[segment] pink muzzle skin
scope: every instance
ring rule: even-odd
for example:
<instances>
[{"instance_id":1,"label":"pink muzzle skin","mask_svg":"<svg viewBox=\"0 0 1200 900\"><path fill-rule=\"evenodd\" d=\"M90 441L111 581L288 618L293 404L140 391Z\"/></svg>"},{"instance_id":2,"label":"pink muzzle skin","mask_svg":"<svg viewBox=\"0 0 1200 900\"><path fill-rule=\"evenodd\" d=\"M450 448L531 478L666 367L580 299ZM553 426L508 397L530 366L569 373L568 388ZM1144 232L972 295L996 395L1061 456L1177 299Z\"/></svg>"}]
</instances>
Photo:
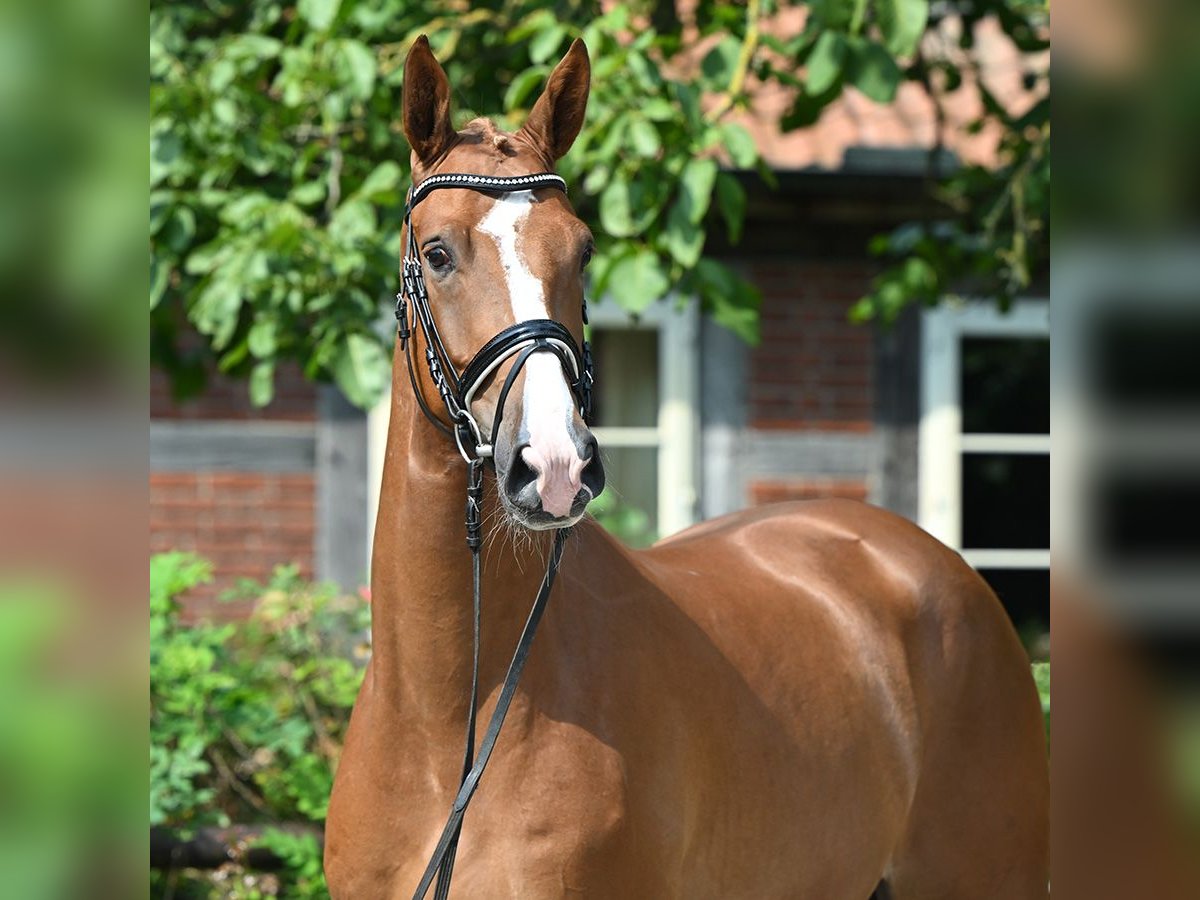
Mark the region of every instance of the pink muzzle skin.
<instances>
[{"instance_id":1,"label":"pink muzzle skin","mask_svg":"<svg viewBox=\"0 0 1200 900\"><path fill-rule=\"evenodd\" d=\"M582 473L589 461L580 458L572 445L561 448L555 447L544 453L531 444L521 451L522 459L537 476L536 487L544 511L557 518L569 517L576 496L580 491Z\"/></svg>"}]
</instances>

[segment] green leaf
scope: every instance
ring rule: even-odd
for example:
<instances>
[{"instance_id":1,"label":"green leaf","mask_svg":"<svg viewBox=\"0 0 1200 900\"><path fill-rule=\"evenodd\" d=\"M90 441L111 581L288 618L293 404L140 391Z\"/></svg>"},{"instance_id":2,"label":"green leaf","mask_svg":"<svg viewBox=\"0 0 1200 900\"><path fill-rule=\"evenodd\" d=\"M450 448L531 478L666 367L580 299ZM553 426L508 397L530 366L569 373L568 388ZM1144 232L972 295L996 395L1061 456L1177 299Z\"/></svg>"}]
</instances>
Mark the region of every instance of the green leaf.
<instances>
[{"instance_id":1,"label":"green leaf","mask_svg":"<svg viewBox=\"0 0 1200 900\"><path fill-rule=\"evenodd\" d=\"M376 229L376 215L370 203L362 199L354 199L342 204L334 214L329 223L329 235L340 243L353 243L359 240L367 240L374 236Z\"/></svg>"},{"instance_id":2,"label":"green leaf","mask_svg":"<svg viewBox=\"0 0 1200 900\"><path fill-rule=\"evenodd\" d=\"M277 57L283 47L282 42L276 38L254 33L244 33L236 36L225 45L225 51L227 55L232 57L265 60Z\"/></svg>"},{"instance_id":3,"label":"green leaf","mask_svg":"<svg viewBox=\"0 0 1200 900\"><path fill-rule=\"evenodd\" d=\"M820 94L833 87L841 76L847 49L846 40L840 32L828 30L821 33L809 57L805 84L809 94Z\"/></svg>"},{"instance_id":4,"label":"green leaf","mask_svg":"<svg viewBox=\"0 0 1200 900\"><path fill-rule=\"evenodd\" d=\"M229 256L229 246L221 241L213 241L194 250L186 259L184 269L189 275L202 275L210 273Z\"/></svg>"},{"instance_id":5,"label":"green leaf","mask_svg":"<svg viewBox=\"0 0 1200 900\"><path fill-rule=\"evenodd\" d=\"M710 204L713 186L718 170L718 165L714 160L706 158L689 160L680 176L679 185L680 196L677 204L688 221L694 224L701 221Z\"/></svg>"},{"instance_id":6,"label":"green leaf","mask_svg":"<svg viewBox=\"0 0 1200 900\"><path fill-rule=\"evenodd\" d=\"M373 93L377 74L377 61L374 52L363 43L353 40L346 40L341 43L341 59L353 96L361 100L368 100Z\"/></svg>"},{"instance_id":7,"label":"green leaf","mask_svg":"<svg viewBox=\"0 0 1200 900\"><path fill-rule=\"evenodd\" d=\"M655 158L661 150L661 144L657 130L652 123L641 117L635 117L630 124L628 135L630 145L636 154L645 158Z\"/></svg>"},{"instance_id":8,"label":"green leaf","mask_svg":"<svg viewBox=\"0 0 1200 900\"><path fill-rule=\"evenodd\" d=\"M630 186L625 175L617 173L600 195L599 206L600 223L607 233L615 237L628 237L638 232L633 217Z\"/></svg>"},{"instance_id":9,"label":"green leaf","mask_svg":"<svg viewBox=\"0 0 1200 900\"><path fill-rule=\"evenodd\" d=\"M929 12L929 0L875 0L876 17L884 40L884 46L895 57L908 57L914 52L926 26Z\"/></svg>"},{"instance_id":10,"label":"green leaf","mask_svg":"<svg viewBox=\"0 0 1200 900\"><path fill-rule=\"evenodd\" d=\"M699 95L696 86L679 81L671 81L670 86L673 94L684 112L688 127L694 130L702 128L702 116L699 99Z\"/></svg>"},{"instance_id":11,"label":"green leaf","mask_svg":"<svg viewBox=\"0 0 1200 900\"><path fill-rule=\"evenodd\" d=\"M252 355L260 359L266 359L274 356L277 348L277 321L272 318L259 318L250 329L247 337L248 347Z\"/></svg>"},{"instance_id":12,"label":"green leaf","mask_svg":"<svg viewBox=\"0 0 1200 900\"><path fill-rule=\"evenodd\" d=\"M710 259L701 259L695 270L704 304L714 321L743 338L747 343L756 344L760 338L758 309L761 303L761 294L753 285L736 275L729 267Z\"/></svg>"},{"instance_id":13,"label":"green leaf","mask_svg":"<svg viewBox=\"0 0 1200 900\"><path fill-rule=\"evenodd\" d=\"M289 199L293 202L302 206L306 206L318 203L324 199L326 194L326 187L324 182L318 181L310 181L298 185L289 192Z\"/></svg>"},{"instance_id":14,"label":"green leaf","mask_svg":"<svg viewBox=\"0 0 1200 900\"><path fill-rule=\"evenodd\" d=\"M256 407L265 407L272 401L274 393L274 361L259 361L253 368L249 380L249 393L251 401Z\"/></svg>"},{"instance_id":15,"label":"green leaf","mask_svg":"<svg viewBox=\"0 0 1200 900\"><path fill-rule=\"evenodd\" d=\"M749 169L754 167L758 159L758 151L753 138L747 129L740 124L733 122L728 122L721 125L720 130L721 139L734 164L743 169Z\"/></svg>"},{"instance_id":16,"label":"green leaf","mask_svg":"<svg viewBox=\"0 0 1200 900\"><path fill-rule=\"evenodd\" d=\"M730 242L735 244L740 240L747 203L746 193L739 181L730 174L722 172L717 177L715 188L719 209L725 222Z\"/></svg>"},{"instance_id":17,"label":"green leaf","mask_svg":"<svg viewBox=\"0 0 1200 900\"><path fill-rule=\"evenodd\" d=\"M211 107L214 119L222 125L228 126L232 126L236 124L238 115L238 109L236 103L228 97L221 97L213 102Z\"/></svg>"},{"instance_id":18,"label":"green leaf","mask_svg":"<svg viewBox=\"0 0 1200 900\"><path fill-rule=\"evenodd\" d=\"M179 171L183 149L183 144L179 135L171 131L157 131L151 135L150 164L150 185L154 186L171 174Z\"/></svg>"},{"instance_id":19,"label":"green leaf","mask_svg":"<svg viewBox=\"0 0 1200 900\"><path fill-rule=\"evenodd\" d=\"M538 33L531 41L529 49L531 61L535 63L544 63L555 54L567 34L566 26L556 24Z\"/></svg>"},{"instance_id":20,"label":"green leaf","mask_svg":"<svg viewBox=\"0 0 1200 900\"><path fill-rule=\"evenodd\" d=\"M523 107L525 100L542 82L549 71L548 66L534 66L525 70L512 81L509 86L504 98L504 111L511 111Z\"/></svg>"},{"instance_id":21,"label":"green leaf","mask_svg":"<svg viewBox=\"0 0 1200 900\"><path fill-rule=\"evenodd\" d=\"M672 121L676 116L678 110L668 101L661 97L653 97L639 106L639 111L645 118L655 122Z\"/></svg>"},{"instance_id":22,"label":"green leaf","mask_svg":"<svg viewBox=\"0 0 1200 900\"><path fill-rule=\"evenodd\" d=\"M846 68L846 81L852 84L866 96L879 103L886 104L892 102L902 76L900 69L895 61L882 46L872 41L860 42L850 44Z\"/></svg>"},{"instance_id":23,"label":"green leaf","mask_svg":"<svg viewBox=\"0 0 1200 900\"><path fill-rule=\"evenodd\" d=\"M704 58L701 63L701 71L712 87L723 89L727 87L733 76L741 49L741 42L732 35L726 35L721 41L714 46Z\"/></svg>"},{"instance_id":24,"label":"green leaf","mask_svg":"<svg viewBox=\"0 0 1200 900\"><path fill-rule=\"evenodd\" d=\"M214 63L209 71L208 86L213 94L221 94L232 84L237 75L237 68L232 60L221 58Z\"/></svg>"},{"instance_id":25,"label":"green leaf","mask_svg":"<svg viewBox=\"0 0 1200 900\"><path fill-rule=\"evenodd\" d=\"M223 349L231 338L236 327L242 300L237 285L225 279L213 279L200 294L190 312L190 317L200 331L211 336L213 348Z\"/></svg>"},{"instance_id":26,"label":"green leaf","mask_svg":"<svg viewBox=\"0 0 1200 900\"><path fill-rule=\"evenodd\" d=\"M657 92L662 83L662 76L654 63L641 53L631 51L626 57L626 65L633 73L641 87L647 92Z\"/></svg>"},{"instance_id":27,"label":"green leaf","mask_svg":"<svg viewBox=\"0 0 1200 900\"><path fill-rule=\"evenodd\" d=\"M151 265L150 294L150 309L154 309L161 301L168 285L172 268L168 261L152 256Z\"/></svg>"},{"instance_id":28,"label":"green leaf","mask_svg":"<svg viewBox=\"0 0 1200 900\"><path fill-rule=\"evenodd\" d=\"M297 4L297 11L301 17L307 21L314 30L321 31L327 30L337 16L341 0L300 0Z\"/></svg>"},{"instance_id":29,"label":"green leaf","mask_svg":"<svg viewBox=\"0 0 1200 900\"><path fill-rule=\"evenodd\" d=\"M360 408L367 409L374 405L382 394L388 382L390 366L387 356L377 340L367 335L355 333L347 336L336 352L331 368L335 380L347 398Z\"/></svg>"},{"instance_id":30,"label":"green leaf","mask_svg":"<svg viewBox=\"0 0 1200 900\"><path fill-rule=\"evenodd\" d=\"M591 168L588 172L583 182L583 187L585 194L594 195L600 191L608 182L611 175L611 171L608 166L600 164Z\"/></svg>"},{"instance_id":31,"label":"green leaf","mask_svg":"<svg viewBox=\"0 0 1200 900\"><path fill-rule=\"evenodd\" d=\"M633 255L625 257L614 264L609 279L609 290L614 299L625 309L634 313L641 313L665 294L671 285L657 254L644 248Z\"/></svg>"},{"instance_id":32,"label":"green leaf","mask_svg":"<svg viewBox=\"0 0 1200 900\"><path fill-rule=\"evenodd\" d=\"M367 175L356 194L361 197L372 200L386 199L399 186L402 176L402 172L398 164L389 160L381 163Z\"/></svg>"},{"instance_id":33,"label":"green leaf","mask_svg":"<svg viewBox=\"0 0 1200 900\"><path fill-rule=\"evenodd\" d=\"M667 218L666 224L661 236L661 242L675 260L686 268L692 268L699 260L705 242L705 233L698 223L691 220L682 196L680 200L673 206Z\"/></svg>"},{"instance_id":34,"label":"green leaf","mask_svg":"<svg viewBox=\"0 0 1200 900\"><path fill-rule=\"evenodd\" d=\"M827 27L845 30L849 25L853 15L856 3L852 0L809 0L808 6L810 15L820 24Z\"/></svg>"}]
</instances>

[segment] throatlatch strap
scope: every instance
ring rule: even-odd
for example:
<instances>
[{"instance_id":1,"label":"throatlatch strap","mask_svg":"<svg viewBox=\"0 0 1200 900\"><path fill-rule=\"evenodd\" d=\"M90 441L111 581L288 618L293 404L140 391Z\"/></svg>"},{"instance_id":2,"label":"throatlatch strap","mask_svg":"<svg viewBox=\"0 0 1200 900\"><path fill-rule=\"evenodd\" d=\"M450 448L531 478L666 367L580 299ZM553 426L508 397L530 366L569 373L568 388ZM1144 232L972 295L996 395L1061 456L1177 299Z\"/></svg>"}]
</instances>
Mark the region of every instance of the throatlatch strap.
<instances>
[{"instance_id":1,"label":"throatlatch strap","mask_svg":"<svg viewBox=\"0 0 1200 900\"><path fill-rule=\"evenodd\" d=\"M518 642L493 714L483 738L474 764L461 786L442 834L412 899L423 900L434 878L438 874L457 839L465 813L491 755L527 659L532 642L554 583L569 529L559 529L556 533L548 567Z\"/></svg>"}]
</instances>

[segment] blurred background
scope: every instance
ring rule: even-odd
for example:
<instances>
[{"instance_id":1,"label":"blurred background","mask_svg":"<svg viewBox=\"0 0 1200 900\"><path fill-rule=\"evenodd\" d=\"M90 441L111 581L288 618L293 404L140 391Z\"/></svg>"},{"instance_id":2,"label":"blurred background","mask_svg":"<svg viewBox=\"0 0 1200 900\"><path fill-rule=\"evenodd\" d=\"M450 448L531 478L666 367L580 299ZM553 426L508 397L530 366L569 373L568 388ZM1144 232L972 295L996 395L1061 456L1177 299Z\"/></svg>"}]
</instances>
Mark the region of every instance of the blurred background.
<instances>
[{"instance_id":1,"label":"blurred background","mask_svg":"<svg viewBox=\"0 0 1200 900\"><path fill-rule=\"evenodd\" d=\"M517 127L572 37L586 38L595 70L587 125L561 169L599 244L590 287L600 389L600 433L614 487L599 501L602 521L632 543L644 543L712 515L774 500L839 494L896 509L961 551L995 587L1028 647L1049 721L1050 593L1059 702L1055 730L1055 892L1086 897L1200 897L1193 865L1200 818L1200 713L1196 701L1200 396L1195 75L1200 18L1196 3L1059 2L1051 68L1048 4L1015 0L695 3L431 4L377 1L151 3L150 11L64 1L0 6L0 272L6 285L0 301L0 757L0 865L18 897L142 895L148 855L154 896L320 896L319 827L344 723L369 645L365 586L386 405L399 225L409 152L399 127L402 60L415 35L427 32L455 87L455 113ZM1061 138L1050 279L1049 76L1053 67ZM148 286L140 242L148 162L151 261ZM150 728L150 845L139 804ZM149 40L149 115L140 60ZM143 611L150 571L150 653ZM145 524L154 560L134 539Z\"/></svg>"}]
</instances>

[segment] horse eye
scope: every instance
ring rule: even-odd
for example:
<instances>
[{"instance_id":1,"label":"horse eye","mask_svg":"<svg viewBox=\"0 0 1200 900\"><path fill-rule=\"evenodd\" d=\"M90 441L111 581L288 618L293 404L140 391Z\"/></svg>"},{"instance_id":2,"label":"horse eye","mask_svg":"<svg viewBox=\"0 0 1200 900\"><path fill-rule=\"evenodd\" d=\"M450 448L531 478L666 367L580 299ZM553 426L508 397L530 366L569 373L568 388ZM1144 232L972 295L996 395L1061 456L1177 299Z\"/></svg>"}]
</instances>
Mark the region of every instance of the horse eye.
<instances>
[{"instance_id":1,"label":"horse eye","mask_svg":"<svg viewBox=\"0 0 1200 900\"><path fill-rule=\"evenodd\" d=\"M586 268L592 260L594 253L594 247L590 244L585 247L582 257L581 264L581 268Z\"/></svg>"},{"instance_id":2,"label":"horse eye","mask_svg":"<svg viewBox=\"0 0 1200 900\"><path fill-rule=\"evenodd\" d=\"M443 248L434 246L425 252L425 258L435 270L441 270L447 267L450 263L450 259L449 255Z\"/></svg>"}]
</instances>

